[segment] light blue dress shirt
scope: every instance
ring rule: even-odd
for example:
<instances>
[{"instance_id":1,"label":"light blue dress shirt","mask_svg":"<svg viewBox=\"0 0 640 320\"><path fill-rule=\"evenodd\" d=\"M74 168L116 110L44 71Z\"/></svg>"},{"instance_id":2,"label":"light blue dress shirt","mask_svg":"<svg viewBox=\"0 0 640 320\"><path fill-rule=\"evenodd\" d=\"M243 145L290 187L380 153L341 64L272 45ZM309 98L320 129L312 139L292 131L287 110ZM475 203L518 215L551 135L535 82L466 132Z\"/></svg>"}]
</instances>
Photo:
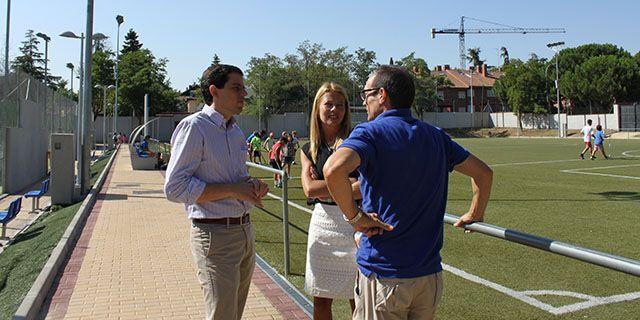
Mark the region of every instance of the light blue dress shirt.
<instances>
[{"instance_id":1,"label":"light blue dress shirt","mask_svg":"<svg viewBox=\"0 0 640 320\"><path fill-rule=\"evenodd\" d=\"M211 106L205 105L201 111L191 115L181 121L176 128L172 136L171 142L172 146L171 157L167 168L164 188L165 194L168 200L185 204L185 209L190 219L240 217L250 211L252 203L232 198L227 198L216 201L196 203L207 184L228 184L240 182L249 177L245 163L247 151L243 133L232 117L227 123L221 114L214 110Z\"/></svg>"}]
</instances>

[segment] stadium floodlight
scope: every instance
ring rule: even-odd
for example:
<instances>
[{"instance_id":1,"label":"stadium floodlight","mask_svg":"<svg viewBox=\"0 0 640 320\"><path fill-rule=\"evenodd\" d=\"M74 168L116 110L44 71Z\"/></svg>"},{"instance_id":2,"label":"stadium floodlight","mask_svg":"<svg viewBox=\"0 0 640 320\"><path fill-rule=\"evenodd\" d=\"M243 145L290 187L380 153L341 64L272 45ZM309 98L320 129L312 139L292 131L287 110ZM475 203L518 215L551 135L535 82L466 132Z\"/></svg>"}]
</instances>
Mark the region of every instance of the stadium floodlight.
<instances>
[{"instance_id":1,"label":"stadium floodlight","mask_svg":"<svg viewBox=\"0 0 640 320\"><path fill-rule=\"evenodd\" d=\"M549 43L546 46L554 52L555 63L556 71L556 76L555 85L556 89L557 107L557 114L558 120L557 118L558 128L558 137L561 138L563 137L562 130L562 122L560 116L561 101L560 101L559 78L558 55L558 47L564 46L565 42L560 40L559 42ZM568 128L568 121L567 126Z\"/></svg>"}]
</instances>

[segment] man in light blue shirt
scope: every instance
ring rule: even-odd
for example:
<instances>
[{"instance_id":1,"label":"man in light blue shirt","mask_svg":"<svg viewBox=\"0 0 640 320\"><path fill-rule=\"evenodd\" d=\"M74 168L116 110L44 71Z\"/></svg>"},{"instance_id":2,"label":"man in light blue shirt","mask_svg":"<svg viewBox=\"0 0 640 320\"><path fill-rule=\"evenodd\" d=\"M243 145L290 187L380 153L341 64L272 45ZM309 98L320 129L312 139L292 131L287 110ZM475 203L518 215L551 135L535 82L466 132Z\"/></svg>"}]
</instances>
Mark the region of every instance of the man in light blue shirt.
<instances>
[{"instance_id":1,"label":"man in light blue shirt","mask_svg":"<svg viewBox=\"0 0 640 320\"><path fill-rule=\"evenodd\" d=\"M205 104L202 110L182 120L175 129L172 138L172 155L167 169L164 190L168 200L183 203L191 223L190 240L193 257L198 269L198 277L204 291L206 319L241 319L248 293L255 262L254 235L250 221L249 212L253 205L262 206L261 199L269 190L264 182L250 177L245 164L246 150L243 133L233 117L242 111L247 93L244 86L242 72L238 67L227 65L216 65L206 69L201 79L201 87Z\"/></svg>"}]
</instances>

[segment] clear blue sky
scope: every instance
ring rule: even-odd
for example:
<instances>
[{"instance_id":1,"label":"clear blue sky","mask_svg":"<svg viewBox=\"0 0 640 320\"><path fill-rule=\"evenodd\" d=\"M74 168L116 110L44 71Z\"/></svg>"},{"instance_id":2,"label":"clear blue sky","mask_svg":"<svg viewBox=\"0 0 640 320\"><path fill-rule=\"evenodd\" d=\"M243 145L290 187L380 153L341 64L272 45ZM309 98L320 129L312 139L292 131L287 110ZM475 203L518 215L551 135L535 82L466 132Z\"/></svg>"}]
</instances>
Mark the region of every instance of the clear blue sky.
<instances>
[{"instance_id":1,"label":"clear blue sky","mask_svg":"<svg viewBox=\"0 0 640 320\"><path fill-rule=\"evenodd\" d=\"M522 27L562 27L567 29L567 34L489 35L467 35L466 47L481 47L481 56L490 66L498 63L498 47L507 46L512 58L526 59L532 51L543 57L549 57L552 53L544 44L554 41L564 41L571 47L587 43L613 43L635 54L640 48L637 34L637 24L640 2L628 0L600 1L467 1L378 1L374 0L274 1L245 0L241 1L95 0L94 32L101 32L111 37L106 43L112 48L116 47L116 14L126 17L121 29L121 43L128 29L133 28L139 35L140 41L158 57L168 59L167 72L173 87L181 90L196 79L210 62L216 52L223 62L236 65L245 70L250 57L271 53L281 57L287 53L293 53L299 43L306 40L323 44L328 50L347 45L351 53L359 47L375 51L380 63L387 63L390 57L401 58L415 51L417 56L425 59L431 68L440 64L458 65L458 40L456 35L444 35L430 39L431 27L457 27L461 15ZM11 9L10 58L15 57L27 29L48 34L52 39L49 50L50 68L53 74L69 78L66 62L78 63L79 59L79 41L58 37L61 32L69 30L79 33L85 30L86 1L76 0L43 1L39 0L13 0ZM6 0L1 2L0 24L3 49L6 21ZM469 21L467 27L490 27ZM73 87L77 90L77 80Z\"/></svg>"}]
</instances>

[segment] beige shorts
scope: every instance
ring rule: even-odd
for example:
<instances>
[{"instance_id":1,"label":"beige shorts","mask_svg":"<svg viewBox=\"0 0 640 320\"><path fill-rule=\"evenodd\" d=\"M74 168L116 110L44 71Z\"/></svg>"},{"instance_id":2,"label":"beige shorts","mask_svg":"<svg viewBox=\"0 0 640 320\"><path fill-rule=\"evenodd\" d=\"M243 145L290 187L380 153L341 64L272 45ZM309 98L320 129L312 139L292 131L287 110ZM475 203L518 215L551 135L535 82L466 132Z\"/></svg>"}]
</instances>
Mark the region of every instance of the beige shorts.
<instances>
[{"instance_id":1,"label":"beige shorts","mask_svg":"<svg viewBox=\"0 0 640 320\"><path fill-rule=\"evenodd\" d=\"M354 320L384 320L407 319L434 319L436 308L441 298L443 290L442 272L415 278L403 278L377 279L373 274L366 278L359 270L355 291L355 302L356 306L353 317Z\"/></svg>"}]
</instances>

